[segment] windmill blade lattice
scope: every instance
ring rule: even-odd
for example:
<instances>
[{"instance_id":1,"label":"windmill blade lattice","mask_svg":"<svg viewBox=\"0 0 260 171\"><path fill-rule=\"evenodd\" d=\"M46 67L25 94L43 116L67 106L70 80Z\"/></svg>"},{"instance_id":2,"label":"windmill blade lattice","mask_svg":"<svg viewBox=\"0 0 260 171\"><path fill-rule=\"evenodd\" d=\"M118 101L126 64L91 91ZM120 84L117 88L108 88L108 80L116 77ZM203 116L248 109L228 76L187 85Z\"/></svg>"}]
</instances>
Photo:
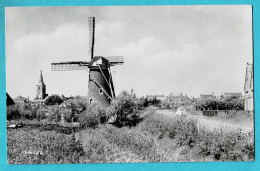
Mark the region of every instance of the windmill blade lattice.
<instances>
[{"instance_id":1,"label":"windmill blade lattice","mask_svg":"<svg viewBox=\"0 0 260 171\"><path fill-rule=\"evenodd\" d=\"M95 33L95 17L90 17L88 18L89 26L89 53L90 59L93 59L94 53L94 45L95 37L94 39Z\"/></svg>"},{"instance_id":2,"label":"windmill blade lattice","mask_svg":"<svg viewBox=\"0 0 260 171\"><path fill-rule=\"evenodd\" d=\"M88 71L89 62L83 61L71 61L69 62L63 62L51 63L51 70L54 71L63 71L78 70L86 70Z\"/></svg>"}]
</instances>

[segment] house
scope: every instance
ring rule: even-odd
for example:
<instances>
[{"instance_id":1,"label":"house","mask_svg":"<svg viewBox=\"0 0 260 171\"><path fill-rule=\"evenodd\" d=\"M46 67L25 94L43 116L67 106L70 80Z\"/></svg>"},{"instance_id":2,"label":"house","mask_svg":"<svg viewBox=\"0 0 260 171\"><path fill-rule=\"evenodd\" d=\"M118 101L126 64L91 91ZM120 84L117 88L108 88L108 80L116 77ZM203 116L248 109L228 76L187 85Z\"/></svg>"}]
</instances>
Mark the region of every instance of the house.
<instances>
[{"instance_id":1,"label":"house","mask_svg":"<svg viewBox=\"0 0 260 171\"><path fill-rule=\"evenodd\" d=\"M223 93L223 97L226 98L235 97L240 99L244 98L243 97L242 93L236 92L225 92L227 93Z\"/></svg>"},{"instance_id":2,"label":"house","mask_svg":"<svg viewBox=\"0 0 260 171\"><path fill-rule=\"evenodd\" d=\"M244 92L244 110L249 111L252 113L253 113L254 109L254 89L253 72L253 65L248 63L247 62L246 71L245 77Z\"/></svg>"},{"instance_id":3,"label":"house","mask_svg":"<svg viewBox=\"0 0 260 171\"><path fill-rule=\"evenodd\" d=\"M20 96L16 97L15 99L13 99L16 104L20 104L29 103L30 101L28 96L28 98Z\"/></svg>"},{"instance_id":4,"label":"house","mask_svg":"<svg viewBox=\"0 0 260 171\"><path fill-rule=\"evenodd\" d=\"M171 104L177 104L190 102L193 100L191 99L186 95L184 96L183 97L182 93L178 95L174 95L171 93L170 95L166 97L165 101L166 101Z\"/></svg>"},{"instance_id":5,"label":"house","mask_svg":"<svg viewBox=\"0 0 260 171\"><path fill-rule=\"evenodd\" d=\"M147 97L147 100L158 100L163 101L167 98L163 95L147 95L146 99Z\"/></svg>"},{"instance_id":6,"label":"house","mask_svg":"<svg viewBox=\"0 0 260 171\"><path fill-rule=\"evenodd\" d=\"M212 94L204 94L206 95L201 94L200 95L199 99L204 100L210 100L218 98L214 95Z\"/></svg>"}]
</instances>

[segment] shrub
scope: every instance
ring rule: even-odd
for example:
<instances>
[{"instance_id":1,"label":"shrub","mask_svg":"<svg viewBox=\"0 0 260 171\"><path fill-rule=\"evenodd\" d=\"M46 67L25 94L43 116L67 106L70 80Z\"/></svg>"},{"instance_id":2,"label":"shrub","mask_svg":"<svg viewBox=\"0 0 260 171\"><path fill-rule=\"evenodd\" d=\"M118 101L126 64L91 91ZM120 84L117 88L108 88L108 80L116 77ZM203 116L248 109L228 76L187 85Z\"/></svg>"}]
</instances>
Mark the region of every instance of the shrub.
<instances>
[{"instance_id":1,"label":"shrub","mask_svg":"<svg viewBox=\"0 0 260 171\"><path fill-rule=\"evenodd\" d=\"M100 132L91 130L88 135L88 139L85 141L86 157L89 163L101 163L108 162L110 157L111 159L113 154L113 149L111 145L107 141Z\"/></svg>"},{"instance_id":2,"label":"shrub","mask_svg":"<svg viewBox=\"0 0 260 171\"><path fill-rule=\"evenodd\" d=\"M19 104L19 108L21 115L21 117L25 119L29 119L31 120L35 118L36 118L36 114L39 108L38 106L35 106L30 103L25 103L23 104Z\"/></svg>"},{"instance_id":3,"label":"shrub","mask_svg":"<svg viewBox=\"0 0 260 171\"><path fill-rule=\"evenodd\" d=\"M50 113L49 113L48 117L47 117L49 121L59 122L61 119L61 115L59 106L51 106L53 107L49 108Z\"/></svg>"},{"instance_id":4,"label":"shrub","mask_svg":"<svg viewBox=\"0 0 260 171\"><path fill-rule=\"evenodd\" d=\"M245 133L241 132L241 130L223 130L223 129L211 131L202 127L201 126L200 131L198 134L197 122L184 116L172 118L167 118L162 115L153 112L146 115L146 117L142 123L138 126L140 130L150 133L154 136L158 136L158 139L168 138L168 137L175 140L177 146L179 147L183 146L191 148L198 149L198 154L204 157L211 156L216 160L223 160L221 161L234 160L253 160L255 155L254 146L254 137L253 132Z\"/></svg>"},{"instance_id":5,"label":"shrub","mask_svg":"<svg viewBox=\"0 0 260 171\"><path fill-rule=\"evenodd\" d=\"M58 105L62 103L63 101L63 99L58 95L52 95L46 98L48 99L45 100L45 104L48 105Z\"/></svg>"},{"instance_id":6,"label":"shrub","mask_svg":"<svg viewBox=\"0 0 260 171\"><path fill-rule=\"evenodd\" d=\"M73 107L73 111L74 109L76 113L79 114L83 113L86 109L87 108L87 104L85 99L78 98L76 99L70 99L66 101L66 105L67 103L72 109Z\"/></svg>"},{"instance_id":7,"label":"shrub","mask_svg":"<svg viewBox=\"0 0 260 171\"><path fill-rule=\"evenodd\" d=\"M177 116L173 118L167 118L160 114L152 113L148 115L140 125L141 129L148 132L152 133L154 136L158 136L159 140L165 137L168 137L172 139L175 139L178 146L185 146L192 147L195 145L197 137L197 123L195 120L187 118L183 115L184 116Z\"/></svg>"},{"instance_id":8,"label":"shrub","mask_svg":"<svg viewBox=\"0 0 260 171\"><path fill-rule=\"evenodd\" d=\"M7 119L10 120L15 119L19 119L21 117L21 113L18 106L14 104L15 105L7 106Z\"/></svg>"},{"instance_id":9,"label":"shrub","mask_svg":"<svg viewBox=\"0 0 260 171\"><path fill-rule=\"evenodd\" d=\"M182 146L186 145L189 147L193 147L195 144L196 143L198 134L197 129L197 121L192 119L186 118L185 114L180 117L177 117L177 119L175 122L175 131L173 130L171 130L171 134L172 136L173 132L177 135L175 135L177 141L177 145ZM170 137L172 137L171 135Z\"/></svg>"},{"instance_id":10,"label":"shrub","mask_svg":"<svg viewBox=\"0 0 260 171\"><path fill-rule=\"evenodd\" d=\"M40 120L47 118L47 114L49 111L48 110L44 108L39 108L41 109L37 110L36 115L36 117L39 121Z\"/></svg>"},{"instance_id":11,"label":"shrub","mask_svg":"<svg viewBox=\"0 0 260 171\"><path fill-rule=\"evenodd\" d=\"M140 129L143 131L149 132L150 133L154 136L158 136L159 139L166 137L167 136L168 138L170 134L170 130L174 129L173 126L172 122L168 119L159 114L156 114L155 111L150 111L148 115L147 113L146 115L143 122L139 124Z\"/></svg>"},{"instance_id":12,"label":"shrub","mask_svg":"<svg viewBox=\"0 0 260 171\"><path fill-rule=\"evenodd\" d=\"M234 98L229 98L217 100L218 99L213 99L198 101L195 105L196 109L200 109L200 110L204 109L219 110L244 110L244 101L241 99L240 99L233 97Z\"/></svg>"},{"instance_id":13,"label":"shrub","mask_svg":"<svg viewBox=\"0 0 260 171\"><path fill-rule=\"evenodd\" d=\"M59 112L61 116L62 115L63 115L66 122L72 122L72 118L74 122L75 121L77 120L77 116L75 115L73 115L72 110L67 108L60 108Z\"/></svg>"},{"instance_id":14,"label":"shrub","mask_svg":"<svg viewBox=\"0 0 260 171\"><path fill-rule=\"evenodd\" d=\"M92 104L91 104L84 113L79 116L80 128L83 129L87 127L94 128L100 123L104 123L107 122L108 118L105 112L105 108L101 105L96 103Z\"/></svg>"},{"instance_id":15,"label":"shrub","mask_svg":"<svg viewBox=\"0 0 260 171\"><path fill-rule=\"evenodd\" d=\"M198 146L200 150L200 154L204 156L213 156L215 160L228 161L232 160L233 161L250 160L254 159L255 154L254 147L254 142L253 133L242 133L241 131L237 130L229 131L221 129L220 130L216 130L212 132L204 128L200 131L198 138L198 142L199 140Z\"/></svg>"},{"instance_id":16,"label":"shrub","mask_svg":"<svg viewBox=\"0 0 260 171\"><path fill-rule=\"evenodd\" d=\"M107 112L108 115L114 117L115 119L115 120L114 124L121 127L122 126L132 126L136 125L139 121L139 117L137 114L138 105L137 103L137 99L134 94L133 91L130 93L126 92L128 91L124 91L115 99L117 100L112 101L111 105L108 107Z\"/></svg>"}]
</instances>

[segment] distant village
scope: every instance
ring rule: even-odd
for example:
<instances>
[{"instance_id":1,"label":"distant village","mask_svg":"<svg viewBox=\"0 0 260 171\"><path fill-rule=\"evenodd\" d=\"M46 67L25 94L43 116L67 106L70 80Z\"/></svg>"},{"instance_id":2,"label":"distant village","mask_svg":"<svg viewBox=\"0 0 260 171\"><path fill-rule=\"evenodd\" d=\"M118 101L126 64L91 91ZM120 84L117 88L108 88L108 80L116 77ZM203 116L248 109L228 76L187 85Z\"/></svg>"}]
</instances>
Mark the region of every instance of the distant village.
<instances>
[{"instance_id":1,"label":"distant village","mask_svg":"<svg viewBox=\"0 0 260 171\"><path fill-rule=\"evenodd\" d=\"M214 99L218 100L228 98L234 98L243 99L245 103L244 104L244 110L252 111L254 110L253 91L253 75L252 68L253 70L252 64L247 64L245 78L244 91L244 95L240 92L225 92L220 95L215 95L213 91L211 94L200 94L200 96L196 98L189 96L186 94L181 93L175 94L171 93L168 95L150 95L144 96L141 98L145 98L148 100L159 100L162 102L166 102L174 104L181 104L194 102L200 100L214 100ZM31 100L27 97L19 96L15 98L10 97L8 93L6 93L6 101L7 105L20 104L28 103L44 105L44 103L49 96L51 96L46 93L46 86L43 80L43 75L41 70L38 84L36 84L36 95L35 99ZM65 96L61 94L60 97L65 101L69 99L74 99L78 98L85 99L87 104L87 96L82 96L78 95L78 96L65 97Z\"/></svg>"}]
</instances>

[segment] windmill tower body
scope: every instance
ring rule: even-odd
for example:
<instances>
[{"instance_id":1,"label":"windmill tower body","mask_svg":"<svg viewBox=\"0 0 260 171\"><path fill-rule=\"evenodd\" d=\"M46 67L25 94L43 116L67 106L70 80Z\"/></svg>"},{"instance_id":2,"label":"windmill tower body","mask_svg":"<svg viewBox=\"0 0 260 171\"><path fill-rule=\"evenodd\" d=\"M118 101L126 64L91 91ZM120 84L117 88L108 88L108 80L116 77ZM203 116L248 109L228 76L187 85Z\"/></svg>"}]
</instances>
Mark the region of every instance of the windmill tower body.
<instances>
[{"instance_id":1,"label":"windmill tower body","mask_svg":"<svg viewBox=\"0 0 260 171\"><path fill-rule=\"evenodd\" d=\"M112 78L109 68L109 64L108 60L102 57L94 57L91 61L89 65L89 74L88 93L88 102L91 103L98 102L105 105L109 104L115 95L114 90Z\"/></svg>"},{"instance_id":2,"label":"windmill tower body","mask_svg":"<svg viewBox=\"0 0 260 171\"><path fill-rule=\"evenodd\" d=\"M88 91L88 103L99 103L103 105L109 105L111 101L115 98L114 86L113 85L112 75L110 71L110 67L112 66L119 65L124 63L123 57L121 56L114 56L110 57L96 56L94 58L94 43L95 37L94 39L95 31L95 18L93 17L89 17L88 22L89 20L89 56L90 60L89 62L83 61L76 61L66 62L52 63L51 66L53 71L57 71L80 70L88 70L89 74Z\"/></svg>"}]
</instances>

